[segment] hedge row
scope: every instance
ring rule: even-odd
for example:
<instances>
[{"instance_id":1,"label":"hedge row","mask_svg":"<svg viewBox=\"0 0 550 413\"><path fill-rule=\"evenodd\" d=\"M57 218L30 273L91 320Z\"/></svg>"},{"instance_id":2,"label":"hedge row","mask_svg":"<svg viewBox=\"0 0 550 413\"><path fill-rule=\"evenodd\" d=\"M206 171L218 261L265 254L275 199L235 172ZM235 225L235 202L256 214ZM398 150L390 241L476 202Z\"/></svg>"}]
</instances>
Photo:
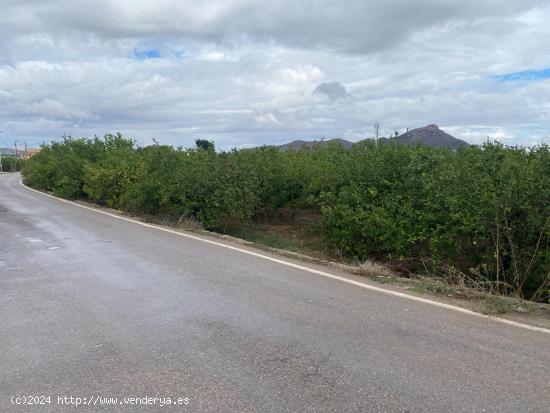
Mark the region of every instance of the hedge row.
<instances>
[{"instance_id":1,"label":"hedge row","mask_svg":"<svg viewBox=\"0 0 550 413\"><path fill-rule=\"evenodd\" d=\"M1 159L1 171L4 172L15 172L20 171L24 162L24 160L20 159L15 160L15 157L11 156L2 156Z\"/></svg>"},{"instance_id":2,"label":"hedge row","mask_svg":"<svg viewBox=\"0 0 550 413\"><path fill-rule=\"evenodd\" d=\"M499 292L512 294L539 301L548 300L550 285L550 149L544 145L528 149L492 143L452 151L448 149L418 146L361 143L348 150L334 146L298 151L282 151L273 147L217 152L203 141L198 149L178 149L157 145L141 148L119 135L108 135L103 139L69 139L48 145L25 164L23 171L25 183L68 198L84 197L102 204L136 213L159 214L175 218L193 217L212 230L231 222L246 222L271 215L281 208L316 211L321 217L323 233L327 245L347 257L389 259L413 259L437 267L450 266L462 272L468 279L491 286Z\"/></svg>"}]
</instances>

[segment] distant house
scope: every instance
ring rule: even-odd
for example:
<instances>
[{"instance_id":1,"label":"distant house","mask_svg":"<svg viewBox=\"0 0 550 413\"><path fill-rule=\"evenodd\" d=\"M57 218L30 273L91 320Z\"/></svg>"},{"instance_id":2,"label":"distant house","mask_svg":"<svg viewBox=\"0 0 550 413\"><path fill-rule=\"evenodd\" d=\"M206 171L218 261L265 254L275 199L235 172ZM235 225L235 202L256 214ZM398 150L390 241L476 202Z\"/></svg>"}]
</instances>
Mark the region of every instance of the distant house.
<instances>
[{"instance_id":1,"label":"distant house","mask_svg":"<svg viewBox=\"0 0 550 413\"><path fill-rule=\"evenodd\" d=\"M28 159L33 156L40 152L42 148L27 148L26 153L24 150L22 153L21 157L24 159Z\"/></svg>"},{"instance_id":2,"label":"distant house","mask_svg":"<svg viewBox=\"0 0 550 413\"><path fill-rule=\"evenodd\" d=\"M27 150L19 149L17 151L17 157L20 159L27 159L33 156L42 150L40 149L42 148L27 148ZM7 157L14 157L15 155L15 149L13 148L0 148L0 156Z\"/></svg>"}]
</instances>

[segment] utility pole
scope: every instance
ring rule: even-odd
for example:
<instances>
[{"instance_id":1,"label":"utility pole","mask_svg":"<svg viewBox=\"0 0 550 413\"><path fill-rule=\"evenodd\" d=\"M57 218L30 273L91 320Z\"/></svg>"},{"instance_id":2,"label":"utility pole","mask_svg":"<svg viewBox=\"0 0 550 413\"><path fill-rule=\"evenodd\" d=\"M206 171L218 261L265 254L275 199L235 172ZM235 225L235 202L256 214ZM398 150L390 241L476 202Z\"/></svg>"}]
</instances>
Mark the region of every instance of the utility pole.
<instances>
[{"instance_id":1,"label":"utility pole","mask_svg":"<svg viewBox=\"0 0 550 413\"><path fill-rule=\"evenodd\" d=\"M376 134L375 143L376 141L376 146L378 146L379 135L380 125L379 123L375 123L374 126Z\"/></svg>"},{"instance_id":2,"label":"utility pole","mask_svg":"<svg viewBox=\"0 0 550 413\"><path fill-rule=\"evenodd\" d=\"M17 172L17 159L18 155L17 150L17 139L14 144L15 150L15 161L13 165L13 171L11 172Z\"/></svg>"}]
</instances>

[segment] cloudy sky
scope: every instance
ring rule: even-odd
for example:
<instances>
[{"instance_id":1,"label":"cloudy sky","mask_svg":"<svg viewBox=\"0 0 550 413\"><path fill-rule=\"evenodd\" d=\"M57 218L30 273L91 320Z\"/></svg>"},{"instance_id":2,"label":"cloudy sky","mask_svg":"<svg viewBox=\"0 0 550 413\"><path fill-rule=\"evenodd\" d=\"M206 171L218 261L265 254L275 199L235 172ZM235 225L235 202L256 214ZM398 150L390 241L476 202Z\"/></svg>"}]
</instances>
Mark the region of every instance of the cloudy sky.
<instances>
[{"instance_id":1,"label":"cloudy sky","mask_svg":"<svg viewBox=\"0 0 550 413\"><path fill-rule=\"evenodd\" d=\"M212 138L220 148L240 147L326 137L341 137L355 141L373 135L373 123L380 122L384 134L435 123L454 136L479 144L488 136L511 144L532 145L550 139L550 1L530 0L274 0L146 0L0 0L0 147L18 140L32 145L64 135L90 136L119 131L145 145L155 138L163 143L190 147L196 138Z\"/></svg>"}]
</instances>

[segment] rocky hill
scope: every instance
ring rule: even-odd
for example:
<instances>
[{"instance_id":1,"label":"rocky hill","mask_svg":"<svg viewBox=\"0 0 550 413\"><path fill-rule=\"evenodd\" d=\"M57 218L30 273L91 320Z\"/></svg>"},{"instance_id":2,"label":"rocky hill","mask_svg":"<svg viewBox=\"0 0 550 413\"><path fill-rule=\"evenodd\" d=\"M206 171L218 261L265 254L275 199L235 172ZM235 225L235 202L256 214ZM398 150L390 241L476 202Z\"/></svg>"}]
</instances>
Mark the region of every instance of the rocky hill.
<instances>
[{"instance_id":1,"label":"rocky hill","mask_svg":"<svg viewBox=\"0 0 550 413\"><path fill-rule=\"evenodd\" d=\"M454 150L464 146L470 146L467 142L454 137L440 129L437 125L434 124L411 130L399 136L391 138L382 138L381 141L390 142L395 142L399 144L407 144L411 145L422 144L429 146L440 147L449 147Z\"/></svg>"},{"instance_id":2,"label":"rocky hill","mask_svg":"<svg viewBox=\"0 0 550 413\"><path fill-rule=\"evenodd\" d=\"M278 146L282 150L288 150L290 149L299 150L303 148L309 148L313 147L317 145L324 147L333 144L338 144L342 146L346 149L352 148L353 143L343 139L337 138L335 139L324 140L318 141L317 140L311 141L297 140Z\"/></svg>"},{"instance_id":3,"label":"rocky hill","mask_svg":"<svg viewBox=\"0 0 550 413\"><path fill-rule=\"evenodd\" d=\"M467 142L454 137L440 129L437 125L434 124L411 130L396 137L387 138L383 137L379 139L379 142L415 145L420 144L437 147L449 147L454 150L464 146L470 146ZM352 148L353 142L338 138L319 141L313 141L297 140L278 146L282 150L288 150L290 149L299 150L303 148L310 148L316 145L327 146L332 143L336 143L347 149Z\"/></svg>"}]
</instances>

